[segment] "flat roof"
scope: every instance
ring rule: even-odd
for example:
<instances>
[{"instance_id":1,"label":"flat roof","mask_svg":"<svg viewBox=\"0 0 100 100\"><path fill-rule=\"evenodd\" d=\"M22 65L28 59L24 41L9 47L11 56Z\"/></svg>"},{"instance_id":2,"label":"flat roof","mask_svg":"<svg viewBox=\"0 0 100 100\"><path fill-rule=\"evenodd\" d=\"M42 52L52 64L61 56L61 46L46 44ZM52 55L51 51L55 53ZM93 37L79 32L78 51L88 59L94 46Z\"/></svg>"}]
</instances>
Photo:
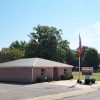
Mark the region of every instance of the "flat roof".
<instances>
[{"instance_id":1,"label":"flat roof","mask_svg":"<svg viewBox=\"0 0 100 100\"><path fill-rule=\"evenodd\" d=\"M25 59L20 59L16 60L3 63L0 63L0 68L9 67L74 67L74 66L62 63L53 61L40 58L23 58Z\"/></svg>"}]
</instances>

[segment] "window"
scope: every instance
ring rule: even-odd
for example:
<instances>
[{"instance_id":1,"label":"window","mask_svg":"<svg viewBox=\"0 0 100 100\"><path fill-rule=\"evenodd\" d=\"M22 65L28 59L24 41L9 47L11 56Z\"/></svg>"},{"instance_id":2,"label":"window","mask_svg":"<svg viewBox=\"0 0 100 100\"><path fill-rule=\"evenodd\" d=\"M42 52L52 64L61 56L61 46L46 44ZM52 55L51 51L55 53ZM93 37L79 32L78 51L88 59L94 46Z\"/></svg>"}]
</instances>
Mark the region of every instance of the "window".
<instances>
[{"instance_id":1,"label":"window","mask_svg":"<svg viewBox=\"0 0 100 100\"><path fill-rule=\"evenodd\" d=\"M67 69L64 69L64 74L67 74Z\"/></svg>"},{"instance_id":2,"label":"window","mask_svg":"<svg viewBox=\"0 0 100 100\"><path fill-rule=\"evenodd\" d=\"M45 75L46 71L45 69L41 69L41 75Z\"/></svg>"}]
</instances>

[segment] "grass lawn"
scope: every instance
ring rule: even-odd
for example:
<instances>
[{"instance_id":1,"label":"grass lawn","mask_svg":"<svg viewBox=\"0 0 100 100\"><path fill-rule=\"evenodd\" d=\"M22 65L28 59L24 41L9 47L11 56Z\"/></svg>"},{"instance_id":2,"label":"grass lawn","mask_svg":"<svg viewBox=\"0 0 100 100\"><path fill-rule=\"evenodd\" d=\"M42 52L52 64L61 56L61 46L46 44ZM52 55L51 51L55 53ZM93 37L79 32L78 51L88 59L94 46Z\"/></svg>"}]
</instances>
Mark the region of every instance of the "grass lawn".
<instances>
[{"instance_id":1,"label":"grass lawn","mask_svg":"<svg viewBox=\"0 0 100 100\"><path fill-rule=\"evenodd\" d=\"M98 81L100 81L100 72L96 73L93 73L93 75L91 75L91 78L94 78ZM79 75L79 72L72 72L73 76L73 79L78 79ZM80 74L80 78L83 79L85 78L84 75L83 76L81 72Z\"/></svg>"}]
</instances>

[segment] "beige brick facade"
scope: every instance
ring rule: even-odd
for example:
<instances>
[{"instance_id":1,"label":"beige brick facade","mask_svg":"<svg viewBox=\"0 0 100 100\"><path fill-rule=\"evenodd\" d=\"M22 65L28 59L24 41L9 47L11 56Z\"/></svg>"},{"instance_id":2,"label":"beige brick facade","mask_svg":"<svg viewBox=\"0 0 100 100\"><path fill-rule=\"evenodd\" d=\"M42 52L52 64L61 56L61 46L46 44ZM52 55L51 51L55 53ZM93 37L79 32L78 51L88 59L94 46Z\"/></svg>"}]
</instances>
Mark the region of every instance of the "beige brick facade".
<instances>
[{"instance_id":1,"label":"beige brick facade","mask_svg":"<svg viewBox=\"0 0 100 100\"><path fill-rule=\"evenodd\" d=\"M45 69L46 71L45 76L48 77L52 77L53 75L53 68L47 67L49 68L43 68L45 67L41 68L43 67L39 68L34 68L33 71L33 80L36 81L36 80L39 76L43 76L41 74L41 69Z\"/></svg>"},{"instance_id":2,"label":"beige brick facade","mask_svg":"<svg viewBox=\"0 0 100 100\"><path fill-rule=\"evenodd\" d=\"M31 81L36 82L37 78L41 76L42 76L41 73L41 69L45 69L45 77L49 77L54 78L54 73L55 75L54 71L54 69L52 66L51 68L49 67L46 68L42 67L34 67L33 70L33 75L32 72L32 68L28 68L24 67L26 68L22 67L24 68L18 68L20 67L16 68L18 67L14 68L16 67L12 68L0 68L0 81L4 81L19 82L33 82ZM57 71L56 78L59 79L62 77L60 76L64 74L64 69L67 69L67 73L71 75L72 73L72 68L64 68L60 67L60 69L58 66Z\"/></svg>"},{"instance_id":3,"label":"beige brick facade","mask_svg":"<svg viewBox=\"0 0 100 100\"><path fill-rule=\"evenodd\" d=\"M31 68L0 68L0 81L4 81L17 82L31 82L32 71Z\"/></svg>"},{"instance_id":4,"label":"beige brick facade","mask_svg":"<svg viewBox=\"0 0 100 100\"><path fill-rule=\"evenodd\" d=\"M71 75L72 73L72 68L64 68L60 67L59 69L58 67L58 79L62 78L61 77L61 75L64 75L64 69L67 69L67 75Z\"/></svg>"}]
</instances>

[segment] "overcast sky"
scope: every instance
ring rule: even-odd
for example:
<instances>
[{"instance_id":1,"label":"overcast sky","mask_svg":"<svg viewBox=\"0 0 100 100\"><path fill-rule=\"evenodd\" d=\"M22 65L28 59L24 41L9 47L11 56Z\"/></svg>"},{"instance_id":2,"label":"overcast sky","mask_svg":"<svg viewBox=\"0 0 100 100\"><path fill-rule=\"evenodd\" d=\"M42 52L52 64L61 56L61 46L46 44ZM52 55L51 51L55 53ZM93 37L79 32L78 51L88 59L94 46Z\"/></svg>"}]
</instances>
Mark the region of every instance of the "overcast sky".
<instances>
[{"instance_id":1,"label":"overcast sky","mask_svg":"<svg viewBox=\"0 0 100 100\"><path fill-rule=\"evenodd\" d=\"M70 43L70 47L75 50L78 46L78 33L80 33L82 41L82 45L83 45L96 48L100 53L99 39L100 41L100 0L0 0L0 48L7 47L14 41L17 40L24 40L28 41L29 39L27 35L31 33L29 32L32 32L32 28L38 25L38 24L43 25L54 26L58 28L58 29L62 29L63 33L63 39L67 39Z\"/></svg>"}]
</instances>

